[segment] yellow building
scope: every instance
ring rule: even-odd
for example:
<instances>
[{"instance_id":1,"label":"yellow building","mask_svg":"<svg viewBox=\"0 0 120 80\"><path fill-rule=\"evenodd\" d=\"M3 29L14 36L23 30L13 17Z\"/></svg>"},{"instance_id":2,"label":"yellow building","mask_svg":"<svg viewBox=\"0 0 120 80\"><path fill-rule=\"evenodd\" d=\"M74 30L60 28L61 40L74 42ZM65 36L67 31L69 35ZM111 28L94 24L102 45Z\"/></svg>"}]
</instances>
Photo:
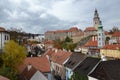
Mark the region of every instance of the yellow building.
<instances>
[{"instance_id":1,"label":"yellow building","mask_svg":"<svg viewBox=\"0 0 120 80\"><path fill-rule=\"evenodd\" d=\"M104 46L101 50L100 48L100 54L103 54L107 57L119 58L120 60L120 44L110 44L112 45L108 45Z\"/></svg>"}]
</instances>

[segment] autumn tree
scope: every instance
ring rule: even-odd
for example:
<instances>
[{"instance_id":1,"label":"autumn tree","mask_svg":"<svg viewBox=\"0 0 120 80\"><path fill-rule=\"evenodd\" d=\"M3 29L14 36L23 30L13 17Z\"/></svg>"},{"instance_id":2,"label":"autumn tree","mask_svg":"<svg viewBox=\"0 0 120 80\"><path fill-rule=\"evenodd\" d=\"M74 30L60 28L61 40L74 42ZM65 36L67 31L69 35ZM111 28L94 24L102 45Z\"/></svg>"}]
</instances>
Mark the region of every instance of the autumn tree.
<instances>
[{"instance_id":1,"label":"autumn tree","mask_svg":"<svg viewBox=\"0 0 120 80\"><path fill-rule=\"evenodd\" d=\"M59 40L55 41L54 46L56 48L60 49L64 49L74 51L74 49L77 45L75 42L74 44L71 38L67 36L65 39L66 40L61 41Z\"/></svg>"},{"instance_id":2,"label":"autumn tree","mask_svg":"<svg viewBox=\"0 0 120 80\"><path fill-rule=\"evenodd\" d=\"M6 43L4 48L4 52L2 56L3 64L2 68L0 70L0 74L5 76L11 79L12 80L14 79L13 76L16 77L14 76L18 73L18 69L17 69L20 64L22 64L23 61L26 56L26 49L18 44L11 40L12 41L10 41Z\"/></svg>"}]
</instances>

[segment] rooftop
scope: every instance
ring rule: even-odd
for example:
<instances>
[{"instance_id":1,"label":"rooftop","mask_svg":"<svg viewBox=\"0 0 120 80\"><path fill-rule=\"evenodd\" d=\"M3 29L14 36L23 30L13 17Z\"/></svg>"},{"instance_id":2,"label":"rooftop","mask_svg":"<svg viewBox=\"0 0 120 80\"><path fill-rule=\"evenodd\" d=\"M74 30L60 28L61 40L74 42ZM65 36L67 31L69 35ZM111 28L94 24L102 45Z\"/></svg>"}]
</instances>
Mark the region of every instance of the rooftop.
<instances>
[{"instance_id":1,"label":"rooftop","mask_svg":"<svg viewBox=\"0 0 120 80\"><path fill-rule=\"evenodd\" d=\"M67 62L66 64L65 62L65 66L68 68L73 69L79 64L86 58L86 55L85 54L77 53L73 53L70 57L68 61Z\"/></svg>"},{"instance_id":2,"label":"rooftop","mask_svg":"<svg viewBox=\"0 0 120 80\"><path fill-rule=\"evenodd\" d=\"M109 44L111 45L107 44L101 49L105 49L116 50L120 50L120 44Z\"/></svg>"},{"instance_id":3,"label":"rooftop","mask_svg":"<svg viewBox=\"0 0 120 80\"><path fill-rule=\"evenodd\" d=\"M98 31L94 28L96 27L86 27L85 31L84 29L85 33L87 31Z\"/></svg>"},{"instance_id":4,"label":"rooftop","mask_svg":"<svg viewBox=\"0 0 120 80\"><path fill-rule=\"evenodd\" d=\"M74 72L76 72L80 73L84 75L88 75L88 73L97 65L95 64L99 64L97 63L101 60L97 58L87 57L83 62L82 60L82 64L81 62L75 69Z\"/></svg>"},{"instance_id":5,"label":"rooftop","mask_svg":"<svg viewBox=\"0 0 120 80\"><path fill-rule=\"evenodd\" d=\"M50 72L51 70L50 69L50 65L48 60L46 56L42 56L40 57L27 57L24 61L24 63L20 66L19 67L19 71L22 72L26 67L27 66L30 64L35 68L40 71L44 73L46 72Z\"/></svg>"},{"instance_id":6,"label":"rooftop","mask_svg":"<svg viewBox=\"0 0 120 80\"><path fill-rule=\"evenodd\" d=\"M89 76L96 78L100 80L120 80L120 68L119 70L120 66L120 60L108 60L110 61L106 61L100 62L100 63L95 69Z\"/></svg>"}]
</instances>

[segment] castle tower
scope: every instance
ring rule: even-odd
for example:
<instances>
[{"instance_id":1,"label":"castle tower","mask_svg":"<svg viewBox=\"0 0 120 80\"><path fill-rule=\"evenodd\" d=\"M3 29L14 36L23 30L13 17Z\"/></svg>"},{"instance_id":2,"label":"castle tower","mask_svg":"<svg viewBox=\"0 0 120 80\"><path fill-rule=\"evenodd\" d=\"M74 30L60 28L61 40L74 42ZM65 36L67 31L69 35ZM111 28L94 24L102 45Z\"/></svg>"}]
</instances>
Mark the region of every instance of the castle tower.
<instances>
[{"instance_id":1,"label":"castle tower","mask_svg":"<svg viewBox=\"0 0 120 80\"><path fill-rule=\"evenodd\" d=\"M101 47L105 46L105 36L103 28L101 21L100 20L98 27L98 48L103 48Z\"/></svg>"},{"instance_id":2,"label":"castle tower","mask_svg":"<svg viewBox=\"0 0 120 80\"><path fill-rule=\"evenodd\" d=\"M93 25L98 31L98 26L100 22L99 14L98 13L97 9L95 9L93 21L94 25Z\"/></svg>"}]
</instances>

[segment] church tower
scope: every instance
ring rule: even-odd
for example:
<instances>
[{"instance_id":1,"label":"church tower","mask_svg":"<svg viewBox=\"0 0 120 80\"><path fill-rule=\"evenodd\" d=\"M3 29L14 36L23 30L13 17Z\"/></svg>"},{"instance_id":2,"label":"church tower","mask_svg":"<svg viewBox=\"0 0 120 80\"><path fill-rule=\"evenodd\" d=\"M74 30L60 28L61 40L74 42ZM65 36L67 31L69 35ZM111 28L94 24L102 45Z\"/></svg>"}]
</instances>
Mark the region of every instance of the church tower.
<instances>
[{"instance_id":1,"label":"church tower","mask_svg":"<svg viewBox=\"0 0 120 80\"><path fill-rule=\"evenodd\" d=\"M93 21L94 25L94 26L98 31L98 26L100 22L99 14L98 13L97 9L95 9Z\"/></svg>"},{"instance_id":2,"label":"church tower","mask_svg":"<svg viewBox=\"0 0 120 80\"><path fill-rule=\"evenodd\" d=\"M102 24L102 22L100 20L98 27L98 48L103 48L101 47L105 46L105 36Z\"/></svg>"}]
</instances>

